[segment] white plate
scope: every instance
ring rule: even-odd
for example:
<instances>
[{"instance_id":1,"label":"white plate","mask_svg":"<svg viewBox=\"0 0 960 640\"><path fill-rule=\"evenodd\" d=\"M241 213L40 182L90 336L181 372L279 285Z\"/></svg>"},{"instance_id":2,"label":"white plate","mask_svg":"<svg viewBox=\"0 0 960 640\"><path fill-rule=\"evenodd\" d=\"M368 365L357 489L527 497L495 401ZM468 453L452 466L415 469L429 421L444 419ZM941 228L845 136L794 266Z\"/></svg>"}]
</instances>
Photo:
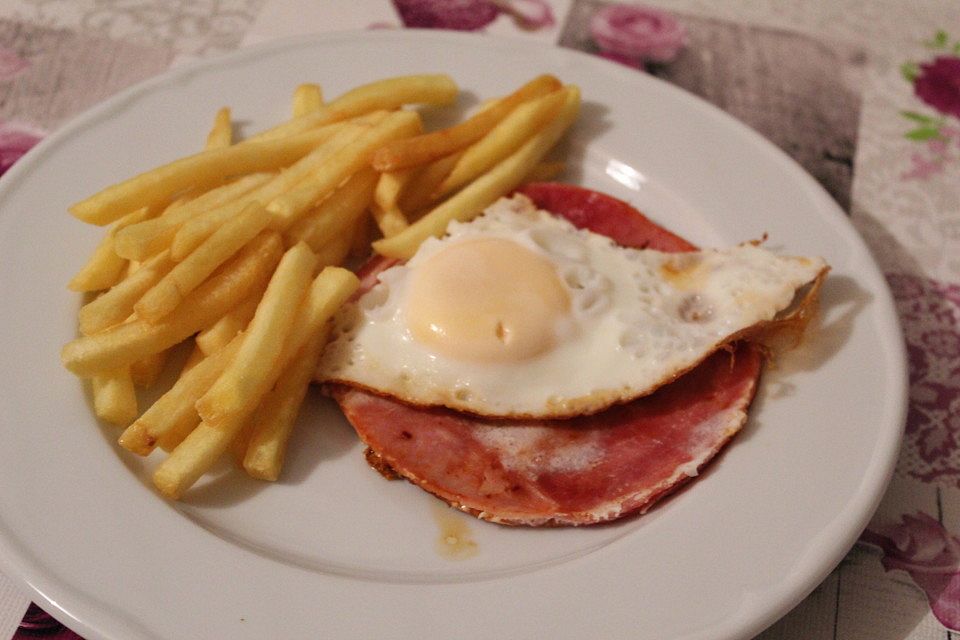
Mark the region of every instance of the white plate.
<instances>
[{"instance_id":1,"label":"white plate","mask_svg":"<svg viewBox=\"0 0 960 640\"><path fill-rule=\"evenodd\" d=\"M876 506L895 461L905 409L905 358L891 299L876 265L843 214L814 181L772 145L721 112L676 88L620 66L572 51L456 34L372 31L293 41L258 48L169 73L98 106L51 137L20 162L0 184L0 282L2 353L0 480L0 563L45 607L88 638L274 638L329 637L470 638L744 638L758 632L801 600L841 560ZM313 394L280 483L268 485L234 476L205 483L180 505L167 504L150 489L145 464L114 446L116 431L95 421L80 383L59 366L58 351L73 335L79 298L64 287L102 233L67 216L67 205L112 182L199 148L216 109L227 103L250 131L287 118L290 91L301 81L318 81L331 96L367 80L415 72L450 72L470 94L467 103L508 91L538 73L551 72L582 87L586 104L569 148L570 179L637 203L652 217L701 245L730 244L770 233L770 246L794 253L824 255L834 267L823 293L824 320L811 339L767 377L747 428L697 482L644 517L588 529L516 530L465 519L480 550L474 558L451 561L434 550L439 530L434 500L406 483L388 483L366 467L357 440L335 410Z\"/></svg>"}]
</instances>

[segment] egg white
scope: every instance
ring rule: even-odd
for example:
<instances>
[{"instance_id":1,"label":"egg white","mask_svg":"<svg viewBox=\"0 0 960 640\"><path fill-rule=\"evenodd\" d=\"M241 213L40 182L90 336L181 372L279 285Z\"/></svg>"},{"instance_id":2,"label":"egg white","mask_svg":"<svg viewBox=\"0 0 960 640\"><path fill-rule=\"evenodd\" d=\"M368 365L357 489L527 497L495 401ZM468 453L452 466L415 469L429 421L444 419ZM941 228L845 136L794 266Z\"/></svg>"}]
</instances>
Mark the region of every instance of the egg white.
<instances>
[{"instance_id":1,"label":"egg white","mask_svg":"<svg viewBox=\"0 0 960 640\"><path fill-rule=\"evenodd\" d=\"M685 372L746 329L773 318L792 303L798 289L821 276L827 265L819 258L781 257L750 243L726 249L677 254L620 247L604 236L577 229L566 220L536 209L526 197L499 200L471 223L452 223L443 239L427 239L413 258L380 274L380 283L337 315L332 339L322 358L317 378L363 387L417 405L442 406L490 417L557 418L596 412L614 403L646 395ZM537 356L516 362L480 362L456 359L438 353L415 341L403 317L412 275L429 257L455 244L478 238L506 238L551 261L570 296L570 313L558 326L555 347Z\"/></svg>"}]
</instances>

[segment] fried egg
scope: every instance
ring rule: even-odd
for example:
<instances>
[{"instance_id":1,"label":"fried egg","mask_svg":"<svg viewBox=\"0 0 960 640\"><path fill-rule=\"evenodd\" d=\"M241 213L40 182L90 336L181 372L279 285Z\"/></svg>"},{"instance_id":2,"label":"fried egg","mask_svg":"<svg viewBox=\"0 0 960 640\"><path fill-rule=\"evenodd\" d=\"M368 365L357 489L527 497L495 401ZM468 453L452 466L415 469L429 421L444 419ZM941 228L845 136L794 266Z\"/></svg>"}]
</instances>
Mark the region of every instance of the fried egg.
<instances>
[{"instance_id":1,"label":"fried egg","mask_svg":"<svg viewBox=\"0 0 960 640\"><path fill-rule=\"evenodd\" d=\"M336 316L332 339L320 363L318 379L356 385L415 405L441 406L489 417L559 418L591 413L650 393L693 367L710 354L789 307L799 289L821 277L828 268L821 258L781 257L751 242L727 249L674 253L623 248L604 236L576 228L567 221L535 207L524 195L499 201L469 223L451 223L444 238L426 240L411 260L382 272L378 284Z\"/></svg>"}]
</instances>

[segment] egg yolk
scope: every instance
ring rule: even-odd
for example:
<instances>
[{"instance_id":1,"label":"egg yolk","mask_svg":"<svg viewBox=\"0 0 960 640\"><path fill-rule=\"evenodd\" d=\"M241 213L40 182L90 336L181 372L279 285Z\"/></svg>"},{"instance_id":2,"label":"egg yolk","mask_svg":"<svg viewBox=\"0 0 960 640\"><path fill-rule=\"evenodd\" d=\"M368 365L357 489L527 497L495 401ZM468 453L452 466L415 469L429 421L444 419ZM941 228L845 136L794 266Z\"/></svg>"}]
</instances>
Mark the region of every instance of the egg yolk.
<instances>
[{"instance_id":1,"label":"egg yolk","mask_svg":"<svg viewBox=\"0 0 960 640\"><path fill-rule=\"evenodd\" d=\"M551 262L517 243L501 238L482 238L452 244L424 261L412 274L409 293L404 311L409 328L414 339L430 349L456 359L489 362L506 362L527 359L547 351L555 344L558 322L568 313L570 306L569 293Z\"/></svg>"}]
</instances>

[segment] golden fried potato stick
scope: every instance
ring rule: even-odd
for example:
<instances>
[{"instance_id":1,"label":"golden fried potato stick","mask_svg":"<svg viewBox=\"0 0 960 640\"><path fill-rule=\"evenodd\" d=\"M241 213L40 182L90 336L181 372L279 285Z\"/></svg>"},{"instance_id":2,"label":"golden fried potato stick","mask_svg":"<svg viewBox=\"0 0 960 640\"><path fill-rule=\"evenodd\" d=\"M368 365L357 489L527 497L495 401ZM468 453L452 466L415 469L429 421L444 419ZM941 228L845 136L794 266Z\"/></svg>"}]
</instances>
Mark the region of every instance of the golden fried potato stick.
<instances>
[{"instance_id":1,"label":"golden fried potato stick","mask_svg":"<svg viewBox=\"0 0 960 640\"><path fill-rule=\"evenodd\" d=\"M496 200L513 190L556 143L574 121L579 110L580 92L576 87L568 86L564 89L567 96L562 109L555 119L511 155L399 234L373 242L373 247L376 252L386 257L406 259L411 257L425 238L442 235L451 220L465 221L471 219Z\"/></svg>"},{"instance_id":2,"label":"golden fried potato stick","mask_svg":"<svg viewBox=\"0 0 960 640\"><path fill-rule=\"evenodd\" d=\"M174 196L188 188L205 190L222 182L226 177L255 172L275 170L295 162L331 136L331 132L325 127L281 138L262 141L245 141L228 147L208 150L179 159L106 188L96 194L69 207L69 211L80 220L97 225L108 224L141 207L157 208Z\"/></svg>"},{"instance_id":3,"label":"golden fried potato stick","mask_svg":"<svg viewBox=\"0 0 960 640\"><path fill-rule=\"evenodd\" d=\"M156 322L176 309L186 297L201 284L221 265L267 227L270 219L260 202L252 202L240 214L228 221L182 261L175 266L135 304L134 309L139 317L149 322Z\"/></svg>"},{"instance_id":4,"label":"golden fried potato stick","mask_svg":"<svg viewBox=\"0 0 960 640\"><path fill-rule=\"evenodd\" d=\"M289 335L270 375L269 379L275 382L290 365L293 360L310 338L322 330L326 323L359 287L359 281L354 273L346 269L334 266L327 266L312 281L296 312Z\"/></svg>"},{"instance_id":5,"label":"golden fried potato stick","mask_svg":"<svg viewBox=\"0 0 960 640\"><path fill-rule=\"evenodd\" d=\"M564 91L557 91L524 103L518 106L484 137L468 148L438 190L439 199L468 183L488 170L515 151L554 118L563 105L566 95Z\"/></svg>"},{"instance_id":6,"label":"golden fried potato stick","mask_svg":"<svg viewBox=\"0 0 960 640\"><path fill-rule=\"evenodd\" d=\"M153 477L154 485L167 497L177 499L222 455L248 422L259 401L274 385L307 341L318 333L333 314L352 294L359 284L355 275L344 269L330 267L325 269L314 279L297 311L290 333L270 371L260 382L256 401L237 404L215 424L205 421L201 422L157 469ZM236 369L240 356L239 352L228 368ZM244 346L253 334L252 327L244 340ZM230 371L224 371L221 381Z\"/></svg>"},{"instance_id":7,"label":"golden fried potato stick","mask_svg":"<svg viewBox=\"0 0 960 640\"><path fill-rule=\"evenodd\" d=\"M164 251L140 264L136 270L104 293L81 307L78 318L80 332L85 335L91 335L120 323L127 319L134 312L134 304L176 264L169 258L169 251Z\"/></svg>"},{"instance_id":8,"label":"golden fried potato stick","mask_svg":"<svg viewBox=\"0 0 960 640\"><path fill-rule=\"evenodd\" d=\"M352 244L355 230L351 228L350 233L344 234L334 238L328 243L320 247L316 252L318 260L318 267L335 266L341 266L350 253L352 248Z\"/></svg>"},{"instance_id":9,"label":"golden fried potato stick","mask_svg":"<svg viewBox=\"0 0 960 640\"><path fill-rule=\"evenodd\" d=\"M271 374L272 379L276 379L283 375L283 371L292 366L293 360L311 336L323 331L329 320L340 307L359 288L359 280L351 271L333 266L329 266L324 268L311 284L298 310L291 330L275 369ZM230 445L238 464L241 467L253 426L249 422ZM337 242L343 238L337 238L332 242Z\"/></svg>"},{"instance_id":10,"label":"golden fried potato stick","mask_svg":"<svg viewBox=\"0 0 960 640\"><path fill-rule=\"evenodd\" d=\"M274 139L308 130L321 125L325 125L380 110L392 111L408 104L427 104L441 106L453 103L460 91L456 84L448 75L412 75L385 79L355 88L322 107L319 111L310 113L262 132L252 137L253 141Z\"/></svg>"},{"instance_id":11,"label":"golden fried potato stick","mask_svg":"<svg viewBox=\"0 0 960 640\"><path fill-rule=\"evenodd\" d=\"M421 212L426 207L435 202L437 189L450 172L462 155L462 151L435 161L420 170L416 171L400 195L398 205L401 211L404 211L409 219L413 219L414 213Z\"/></svg>"},{"instance_id":12,"label":"golden fried potato stick","mask_svg":"<svg viewBox=\"0 0 960 640\"><path fill-rule=\"evenodd\" d=\"M97 334L77 338L66 344L61 352L61 361L67 369L80 377L90 377L107 370L127 366L145 357L173 346L215 321L269 279L282 254L282 239L276 232L265 231L252 241L214 275L185 299L181 311L155 323L138 320L118 325Z\"/></svg>"},{"instance_id":13,"label":"golden fried potato stick","mask_svg":"<svg viewBox=\"0 0 960 640\"><path fill-rule=\"evenodd\" d=\"M201 421L184 439L157 468L152 477L153 483L162 495L170 499L178 499L208 470L214 465L251 416L248 412L228 415L216 426Z\"/></svg>"},{"instance_id":14,"label":"golden fried potato stick","mask_svg":"<svg viewBox=\"0 0 960 640\"><path fill-rule=\"evenodd\" d=\"M362 134L358 138L335 153L312 175L269 203L266 208L273 216L272 228L283 231L288 228L305 214L315 205L331 193L347 178L369 164L372 153L387 141L415 134L421 130L422 124L419 114L411 111L400 111L391 114Z\"/></svg>"},{"instance_id":15,"label":"golden fried potato stick","mask_svg":"<svg viewBox=\"0 0 960 640\"><path fill-rule=\"evenodd\" d=\"M135 386L143 388L147 388L153 385L159 377L165 367L170 351L171 350L167 349L153 354L133 363L130 367L130 375Z\"/></svg>"},{"instance_id":16,"label":"golden fried potato stick","mask_svg":"<svg viewBox=\"0 0 960 640\"><path fill-rule=\"evenodd\" d=\"M312 378L316 371L319 359L328 339L330 326L326 325L309 340L301 349L272 389L264 398L250 420L251 431L242 465L249 475L255 478L272 481L277 480L282 466L288 440Z\"/></svg>"},{"instance_id":17,"label":"golden fried potato stick","mask_svg":"<svg viewBox=\"0 0 960 640\"><path fill-rule=\"evenodd\" d=\"M114 285L122 279L128 264L126 259L117 255L114 246L115 241L113 234L108 234L102 239L85 265L73 277L67 285L69 290L77 292L87 292L107 289Z\"/></svg>"},{"instance_id":18,"label":"golden fried potato stick","mask_svg":"<svg viewBox=\"0 0 960 640\"><path fill-rule=\"evenodd\" d=\"M415 137L390 143L377 151L373 159L373 168L383 172L398 170L425 164L465 148L480 139L490 131L515 108L526 101L557 91L562 88L561 82L551 75L541 75L522 86L513 93L490 105L457 125Z\"/></svg>"},{"instance_id":19,"label":"golden fried potato stick","mask_svg":"<svg viewBox=\"0 0 960 640\"><path fill-rule=\"evenodd\" d=\"M168 453L173 451L200 423L199 417L194 410L191 419L182 421L166 432L163 435L158 441L158 446L164 451Z\"/></svg>"},{"instance_id":20,"label":"golden fried potato stick","mask_svg":"<svg viewBox=\"0 0 960 640\"><path fill-rule=\"evenodd\" d=\"M236 215L249 201L254 200L264 203L270 202L322 170L329 160L342 149L348 146L367 130L368 124L356 122L349 122L336 125L339 129L336 134L316 147L312 152L295 163L268 182L235 201L205 212L188 221L178 230L171 246L172 255L175 260L181 260L228 220ZM378 121L387 117L386 112L379 112L367 120Z\"/></svg>"},{"instance_id":21,"label":"golden fried potato stick","mask_svg":"<svg viewBox=\"0 0 960 640\"><path fill-rule=\"evenodd\" d=\"M375 204L371 210L374 219L383 236L388 238L398 234L409 227L409 222L404 213L396 206L386 210Z\"/></svg>"},{"instance_id":22,"label":"golden fried potato stick","mask_svg":"<svg viewBox=\"0 0 960 640\"><path fill-rule=\"evenodd\" d=\"M137 416L138 412L137 398L129 368L122 367L111 371L103 373L92 378L91 385L93 396L95 414L100 418L115 425L125 426Z\"/></svg>"},{"instance_id":23,"label":"golden fried potato stick","mask_svg":"<svg viewBox=\"0 0 960 640\"><path fill-rule=\"evenodd\" d=\"M406 185L417 175L419 168L410 168L381 174L374 195L374 205L371 210L373 217L384 236L388 237L395 235L409 226L409 222L399 205L399 199Z\"/></svg>"},{"instance_id":24,"label":"golden fried potato stick","mask_svg":"<svg viewBox=\"0 0 960 640\"><path fill-rule=\"evenodd\" d=\"M355 274L346 269L334 266L327 266L312 281L296 313L290 334L276 363L277 369L271 375L277 378L311 336L317 333L327 321L358 288L359 282Z\"/></svg>"},{"instance_id":25,"label":"golden fried potato stick","mask_svg":"<svg viewBox=\"0 0 960 640\"><path fill-rule=\"evenodd\" d=\"M205 147L206 150L230 147L233 143L233 131L231 117L231 111L229 107L223 107L217 111L212 127L207 137Z\"/></svg>"},{"instance_id":26,"label":"golden fried potato stick","mask_svg":"<svg viewBox=\"0 0 960 640\"><path fill-rule=\"evenodd\" d=\"M245 299L209 327L203 330L195 337L196 345L204 355L209 355L219 350L233 339L236 335L244 330L252 319L266 287L253 292Z\"/></svg>"},{"instance_id":27,"label":"golden fried potato stick","mask_svg":"<svg viewBox=\"0 0 960 640\"><path fill-rule=\"evenodd\" d=\"M157 218L131 225L117 231L115 238L115 250L120 256L133 260L144 260L171 246L177 231L183 223L205 212L231 203L266 183L277 175L272 172L259 172L246 175L226 184L214 188L186 202L172 204Z\"/></svg>"},{"instance_id":28,"label":"golden fried potato stick","mask_svg":"<svg viewBox=\"0 0 960 640\"><path fill-rule=\"evenodd\" d=\"M367 167L358 171L306 216L302 218L285 231L284 240L287 246L291 246L301 241L306 242L314 251L318 251L338 236L347 235L349 230L364 214L372 201L379 174L371 168Z\"/></svg>"},{"instance_id":29,"label":"golden fried potato stick","mask_svg":"<svg viewBox=\"0 0 960 640\"><path fill-rule=\"evenodd\" d=\"M398 207L400 197L406 187L414 177L418 176L419 168L412 168L401 170L382 173L377 183L374 198L375 203L383 210L387 210Z\"/></svg>"},{"instance_id":30,"label":"golden fried potato stick","mask_svg":"<svg viewBox=\"0 0 960 640\"><path fill-rule=\"evenodd\" d=\"M206 357L183 372L171 388L159 398L134 422L120 435L119 444L126 449L139 455L146 456L171 433L177 432L181 433L190 431L201 422L194 405L213 384L237 353L243 340L242 335L238 335L221 350Z\"/></svg>"},{"instance_id":31,"label":"golden fried potato stick","mask_svg":"<svg viewBox=\"0 0 960 640\"><path fill-rule=\"evenodd\" d=\"M115 252L115 237L117 233L130 225L136 224L151 218L155 213L148 207L142 207L119 219L101 241L88 261L72 279L68 284L68 289L79 292L95 291L109 288L121 280L125 273L128 265L127 261Z\"/></svg>"},{"instance_id":32,"label":"golden fried potato stick","mask_svg":"<svg viewBox=\"0 0 960 640\"><path fill-rule=\"evenodd\" d=\"M195 343L193 348L183 365L181 372L181 376L188 372L195 366L201 362L206 358L206 355Z\"/></svg>"},{"instance_id":33,"label":"golden fried potato stick","mask_svg":"<svg viewBox=\"0 0 960 640\"><path fill-rule=\"evenodd\" d=\"M322 91L320 85L309 83L305 83L298 86L293 93L292 112L294 118L298 118L307 114L320 111L323 105Z\"/></svg>"},{"instance_id":34,"label":"golden fried potato stick","mask_svg":"<svg viewBox=\"0 0 960 640\"><path fill-rule=\"evenodd\" d=\"M286 251L267 287L266 291L246 332L243 344L237 355L215 384L195 404L203 421L211 425L223 424L230 416L249 413L269 387L267 381L282 351L295 317L296 311L310 283L317 258L305 243L301 243Z\"/></svg>"}]
</instances>

